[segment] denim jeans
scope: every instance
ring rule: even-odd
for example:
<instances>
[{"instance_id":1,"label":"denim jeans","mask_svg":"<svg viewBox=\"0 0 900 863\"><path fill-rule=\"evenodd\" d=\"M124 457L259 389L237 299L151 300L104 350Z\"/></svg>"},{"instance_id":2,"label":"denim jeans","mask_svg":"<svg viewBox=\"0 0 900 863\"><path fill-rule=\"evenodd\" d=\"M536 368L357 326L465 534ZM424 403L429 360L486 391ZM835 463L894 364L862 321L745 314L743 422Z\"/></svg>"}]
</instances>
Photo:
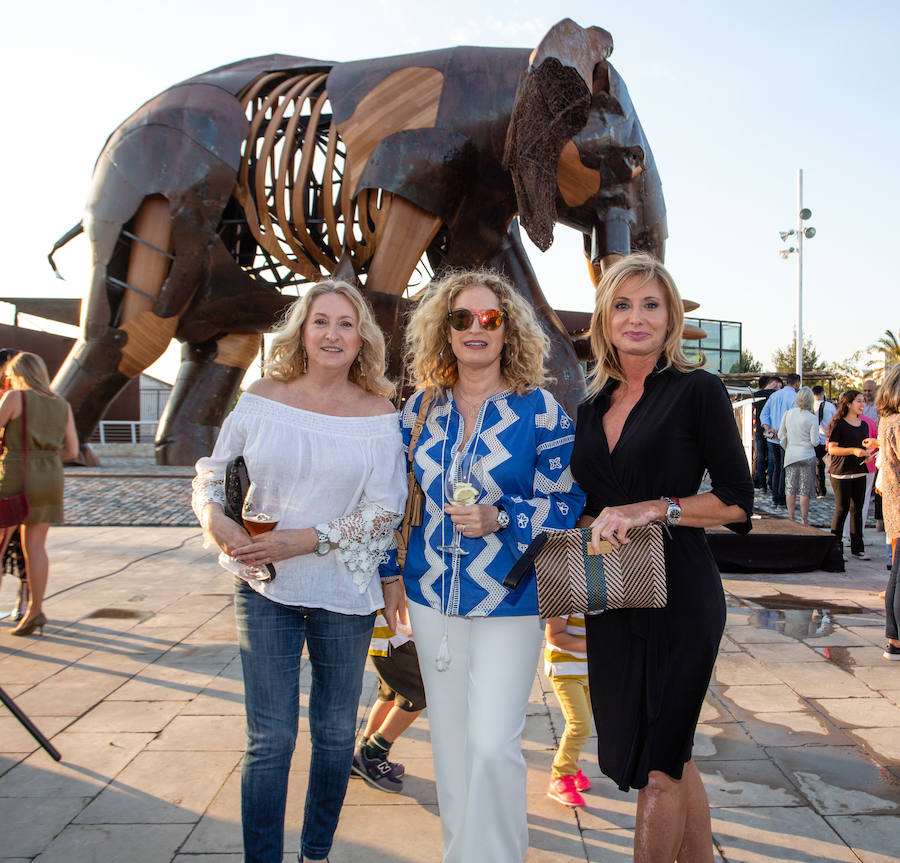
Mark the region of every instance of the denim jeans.
<instances>
[{"instance_id":1,"label":"denim jeans","mask_svg":"<svg viewBox=\"0 0 900 863\"><path fill-rule=\"evenodd\" d=\"M784 451L780 443L777 441L767 441L768 452L769 456L768 461L770 490L772 495L772 500L774 504L785 504L785 496L783 466Z\"/></svg>"},{"instance_id":2,"label":"denim jeans","mask_svg":"<svg viewBox=\"0 0 900 863\"><path fill-rule=\"evenodd\" d=\"M768 446L765 437L761 435L755 435L756 457L756 467L755 486L764 490L769 487L771 476L768 472Z\"/></svg>"},{"instance_id":3,"label":"denim jeans","mask_svg":"<svg viewBox=\"0 0 900 863\"><path fill-rule=\"evenodd\" d=\"M235 610L244 683L248 738L242 768L242 819L245 863L281 863L288 775L298 729L300 660L305 642L312 673L308 715L312 750L301 838L301 853L312 860L324 859L329 852L349 780L357 727L357 710L365 663L376 615L345 615L322 609L281 605L256 593L243 580L235 579Z\"/></svg>"}]
</instances>

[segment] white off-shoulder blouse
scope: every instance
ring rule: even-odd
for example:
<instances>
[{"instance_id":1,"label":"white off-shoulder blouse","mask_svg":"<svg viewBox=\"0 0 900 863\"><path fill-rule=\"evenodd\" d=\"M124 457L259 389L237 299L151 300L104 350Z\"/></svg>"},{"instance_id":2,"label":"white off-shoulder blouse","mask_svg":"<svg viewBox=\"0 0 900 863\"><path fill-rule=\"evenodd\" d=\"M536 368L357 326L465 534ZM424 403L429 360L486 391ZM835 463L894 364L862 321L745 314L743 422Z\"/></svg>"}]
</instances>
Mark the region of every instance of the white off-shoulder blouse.
<instances>
[{"instance_id":1,"label":"white off-shoulder blouse","mask_svg":"<svg viewBox=\"0 0 900 863\"><path fill-rule=\"evenodd\" d=\"M251 481L258 478L275 483L284 514L276 529L320 528L340 547L321 557L312 552L276 562L277 577L272 582L250 583L253 588L273 601L288 605L314 607L347 614L367 614L384 606L376 571L404 509L407 485L401 436L396 413L369 417L339 417L304 410L246 392L224 423L212 455L197 461L191 503L198 518L207 502L224 502L224 473L227 463L239 454L244 457ZM222 552L218 562L227 570L237 574L243 566Z\"/></svg>"}]
</instances>

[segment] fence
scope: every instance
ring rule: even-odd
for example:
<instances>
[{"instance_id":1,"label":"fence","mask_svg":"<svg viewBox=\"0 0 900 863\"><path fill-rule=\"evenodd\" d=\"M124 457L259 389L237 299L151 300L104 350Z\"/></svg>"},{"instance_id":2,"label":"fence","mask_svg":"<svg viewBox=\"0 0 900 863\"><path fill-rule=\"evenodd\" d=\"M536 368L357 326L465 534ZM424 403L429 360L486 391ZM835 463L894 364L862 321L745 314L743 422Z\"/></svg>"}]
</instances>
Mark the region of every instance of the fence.
<instances>
[{"instance_id":1,"label":"fence","mask_svg":"<svg viewBox=\"0 0 900 863\"><path fill-rule=\"evenodd\" d=\"M150 443L154 442L158 422L152 421L113 421L101 421L98 429L94 431L90 438L90 442L109 443Z\"/></svg>"}]
</instances>

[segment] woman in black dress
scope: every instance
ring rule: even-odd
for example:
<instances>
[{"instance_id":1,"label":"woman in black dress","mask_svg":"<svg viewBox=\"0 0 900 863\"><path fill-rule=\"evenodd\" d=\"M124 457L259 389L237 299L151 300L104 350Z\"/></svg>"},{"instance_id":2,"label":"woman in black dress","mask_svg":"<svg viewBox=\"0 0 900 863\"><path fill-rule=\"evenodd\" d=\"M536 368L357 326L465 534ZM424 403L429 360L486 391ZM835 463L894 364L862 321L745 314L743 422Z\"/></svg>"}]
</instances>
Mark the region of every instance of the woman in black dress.
<instances>
[{"instance_id":1,"label":"woman in black dress","mask_svg":"<svg viewBox=\"0 0 900 863\"><path fill-rule=\"evenodd\" d=\"M598 288L590 338L596 362L585 403L579 409L572 472L587 495L584 525L592 527L594 544L605 538L616 546L627 541L627 530L656 520L669 523L665 541L668 599L665 609L612 611L586 619L587 651L600 768L624 790L639 788L634 851L634 861L713 861L709 808L704 789L691 755L693 737L725 624L725 602L719 574L702 528L723 523L740 533L749 531L754 489L726 390L717 378L691 364L680 350L684 306L670 275L655 258L638 253L624 258L607 271ZM712 492L696 493L708 469Z\"/></svg>"}]
</instances>

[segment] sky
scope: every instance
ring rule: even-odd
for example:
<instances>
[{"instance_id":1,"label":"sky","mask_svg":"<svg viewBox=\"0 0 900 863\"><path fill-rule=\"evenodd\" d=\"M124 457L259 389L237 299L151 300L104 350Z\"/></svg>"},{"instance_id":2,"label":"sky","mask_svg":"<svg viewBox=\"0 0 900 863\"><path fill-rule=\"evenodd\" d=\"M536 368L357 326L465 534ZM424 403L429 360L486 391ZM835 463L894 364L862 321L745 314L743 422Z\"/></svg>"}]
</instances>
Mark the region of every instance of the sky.
<instances>
[{"instance_id":1,"label":"sky","mask_svg":"<svg viewBox=\"0 0 900 863\"><path fill-rule=\"evenodd\" d=\"M840 361L900 326L900 293L894 261L900 176L893 167L899 138L897 45L900 34L900 2L875 0L853 6L828 0L803 5L762 1L740 4L696 0L558 4L459 0L448 4L347 0L337 4L271 0L264 4L219 0L49 3L20 4L6 18L6 37L0 65L7 88L7 118L0 144L6 191L0 221L7 251L4 296L85 297L91 252L84 236L73 241L55 258L67 281L56 280L45 260L53 242L81 218L94 163L109 133L142 103L181 79L247 57L278 52L331 60L351 60L468 44L531 47L563 16L610 31L615 45L611 61L625 81L659 168L668 214L666 262L684 296L701 303L695 315L743 322L743 345L766 365L775 350L791 342L796 321L797 255L782 260L779 233L797 225L797 169L804 169L804 202L817 235L804 243L804 331L826 361ZM554 244L546 254L529 245L529 254L545 293L556 308L591 310L593 296L578 232L557 225ZM151 372L171 381L177 360L177 345Z\"/></svg>"}]
</instances>

